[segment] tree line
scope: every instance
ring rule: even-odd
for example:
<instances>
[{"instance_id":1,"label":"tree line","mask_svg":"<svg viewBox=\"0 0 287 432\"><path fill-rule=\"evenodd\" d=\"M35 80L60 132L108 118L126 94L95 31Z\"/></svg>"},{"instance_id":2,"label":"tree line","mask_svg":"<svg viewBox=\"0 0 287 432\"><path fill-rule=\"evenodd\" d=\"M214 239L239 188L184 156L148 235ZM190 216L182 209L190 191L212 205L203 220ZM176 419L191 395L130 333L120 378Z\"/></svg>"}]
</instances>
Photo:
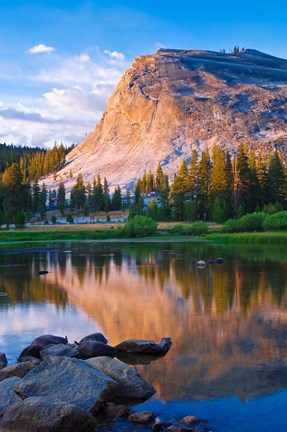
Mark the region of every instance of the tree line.
<instances>
[{"instance_id":1,"label":"tree line","mask_svg":"<svg viewBox=\"0 0 287 432\"><path fill-rule=\"evenodd\" d=\"M213 146L210 156L208 149L203 151L199 157L196 151L192 151L190 163L183 161L171 184L159 165L155 174L150 171L137 181L135 192L135 213L140 213L144 211L143 201L138 194L146 194L155 193L156 197L150 201L147 213L154 218L160 220L192 221L198 220L222 222L228 219L261 210L270 211L287 209L287 166L283 159L283 155L277 150L268 156L261 154L257 156L254 151L249 151L240 143L236 154L232 159L228 152L223 150L217 145Z\"/></svg>"},{"instance_id":2,"label":"tree line","mask_svg":"<svg viewBox=\"0 0 287 432\"><path fill-rule=\"evenodd\" d=\"M65 152L62 144L44 152L32 152L30 161L35 161L29 169L24 162L26 155L20 156L19 163L14 162L0 174L0 223L14 223L20 220L29 220L34 214L42 220L46 217L47 208L60 210L63 215L66 208L83 212L87 216L92 212L102 211L106 212L128 208L131 216L146 214L157 220L192 221L197 220L223 222L228 219L261 210L269 212L287 209L286 171L287 165L278 149L267 157L262 154L256 155L254 151L248 151L241 143L232 159L228 152L215 145L210 152L205 149L199 156L194 149L189 162L183 160L171 183L159 163L155 172L149 171L136 181L134 192L127 189L124 197L119 185L111 195L108 180L97 175L91 183L85 183L82 174L79 172L68 201L64 183L60 182L58 189L47 191L45 184L39 185L38 176L50 157L52 161L49 169L65 162Z\"/></svg>"},{"instance_id":3,"label":"tree line","mask_svg":"<svg viewBox=\"0 0 287 432\"><path fill-rule=\"evenodd\" d=\"M42 177L56 172L65 162L66 155L74 148L74 145L65 148L62 142L59 146L55 143L52 149L47 150L39 147L34 148L25 146L24 147L12 145L0 144L0 173L2 173L14 163L18 165L22 174L24 183L30 183L38 180Z\"/></svg>"}]
</instances>

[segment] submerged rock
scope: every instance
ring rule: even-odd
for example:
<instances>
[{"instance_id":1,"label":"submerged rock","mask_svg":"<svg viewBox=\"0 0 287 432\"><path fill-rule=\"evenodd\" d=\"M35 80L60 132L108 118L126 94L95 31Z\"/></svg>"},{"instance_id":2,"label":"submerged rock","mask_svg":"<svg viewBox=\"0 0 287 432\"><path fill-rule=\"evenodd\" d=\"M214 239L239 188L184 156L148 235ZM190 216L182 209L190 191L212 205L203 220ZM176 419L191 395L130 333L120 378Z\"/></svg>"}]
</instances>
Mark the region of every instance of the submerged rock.
<instances>
[{"instance_id":1,"label":"submerged rock","mask_svg":"<svg viewBox=\"0 0 287 432\"><path fill-rule=\"evenodd\" d=\"M206 262L203 260L198 260L196 264L198 268L202 268L206 267Z\"/></svg>"},{"instance_id":2,"label":"submerged rock","mask_svg":"<svg viewBox=\"0 0 287 432\"><path fill-rule=\"evenodd\" d=\"M162 338L159 344L157 344L151 340L141 340L133 339L127 340L123 342L116 346L117 349L122 352L132 353L151 354L166 354L170 348L172 344L171 338Z\"/></svg>"},{"instance_id":3,"label":"submerged rock","mask_svg":"<svg viewBox=\"0 0 287 432\"><path fill-rule=\"evenodd\" d=\"M20 402L16 403L9 408L6 412L3 419L3 427L15 431L48 432L48 431L59 432L95 432L96 421L90 413L72 404L61 401L52 401L47 398L32 397Z\"/></svg>"},{"instance_id":4,"label":"submerged rock","mask_svg":"<svg viewBox=\"0 0 287 432\"><path fill-rule=\"evenodd\" d=\"M7 409L16 402L21 401L21 399L16 394L14 391L14 385L22 380L21 379L21 378L16 377L12 377L10 378L3 380L5 381L0 382L0 416L3 416Z\"/></svg>"},{"instance_id":5,"label":"submerged rock","mask_svg":"<svg viewBox=\"0 0 287 432\"><path fill-rule=\"evenodd\" d=\"M117 418L121 418L128 417L132 412L131 408L128 407L128 406L121 404L107 403L104 408L104 413L108 416Z\"/></svg>"},{"instance_id":6,"label":"submerged rock","mask_svg":"<svg viewBox=\"0 0 287 432\"><path fill-rule=\"evenodd\" d=\"M0 370L0 382L9 378L13 377L17 377L22 378L27 375L30 371L36 367L38 365L30 361L26 361L28 362L22 362L18 364L7 367Z\"/></svg>"},{"instance_id":7,"label":"submerged rock","mask_svg":"<svg viewBox=\"0 0 287 432\"><path fill-rule=\"evenodd\" d=\"M199 421L197 417L193 415L189 415L184 417L180 420L180 421L186 424L191 424L198 423Z\"/></svg>"},{"instance_id":8,"label":"submerged rock","mask_svg":"<svg viewBox=\"0 0 287 432\"><path fill-rule=\"evenodd\" d=\"M36 273L39 275L45 275L49 273L49 271L45 270L41 270Z\"/></svg>"},{"instance_id":9,"label":"submerged rock","mask_svg":"<svg viewBox=\"0 0 287 432\"><path fill-rule=\"evenodd\" d=\"M124 363L117 359L113 359L109 357L96 357L85 361L88 362L87 363L100 370L107 375L119 383L115 391L114 396L117 398L138 399L145 400L151 397L155 392L153 386L143 379L136 370L135 368Z\"/></svg>"},{"instance_id":10,"label":"submerged rock","mask_svg":"<svg viewBox=\"0 0 287 432\"><path fill-rule=\"evenodd\" d=\"M1 369L7 366L8 363L7 358L5 354L6 353L0 353L0 369Z\"/></svg>"},{"instance_id":11,"label":"submerged rock","mask_svg":"<svg viewBox=\"0 0 287 432\"><path fill-rule=\"evenodd\" d=\"M136 412L130 415L128 418L130 421L141 424L146 424L150 422L155 419L155 415L152 412L148 411L143 411L139 412Z\"/></svg>"},{"instance_id":12,"label":"submerged rock","mask_svg":"<svg viewBox=\"0 0 287 432\"><path fill-rule=\"evenodd\" d=\"M99 370L93 367L84 361L65 357L47 356L39 366L33 370L19 383L15 387L16 393L23 399L29 398L35 396L44 396L48 397L54 402L62 402L71 403L92 413L96 412L103 401L108 401L113 393L118 384L112 379Z\"/></svg>"},{"instance_id":13,"label":"submerged rock","mask_svg":"<svg viewBox=\"0 0 287 432\"><path fill-rule=\"evenodd\" d=\"M113 357L117 354L118 350L115 348L103 343L91 340L87 340L79 344L78 347L80 358L85 359L87 359L100 356L109 356Z\"/></svg>"},{"instance_id":14,"label":"submerged rock","mask_svg":"<svg viewBox=\"0 0 287 432\"><path fill-rule=\"evenodd\" d=\"M224 259L219 257L220 258L216 258L215 261L216 264L223 264L224 263Z\"/></svg>"}]
</instances>

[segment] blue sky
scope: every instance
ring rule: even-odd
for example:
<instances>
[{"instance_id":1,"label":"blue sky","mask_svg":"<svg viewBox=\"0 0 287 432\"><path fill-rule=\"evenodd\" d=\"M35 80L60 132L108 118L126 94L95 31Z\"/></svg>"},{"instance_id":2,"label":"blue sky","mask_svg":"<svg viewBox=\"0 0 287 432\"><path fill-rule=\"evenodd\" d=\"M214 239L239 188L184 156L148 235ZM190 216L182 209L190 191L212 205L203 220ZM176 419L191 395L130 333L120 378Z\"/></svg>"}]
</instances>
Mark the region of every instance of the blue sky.
<instances>
[{"instance_id":1,"label":"blue sky","mask_svg":"<svg viewBox=\"0 0 287 432\"><path fill-rule=\"evenodd\" d=\"M245 1L237 2L208 0L204 1L183 0L165 1L150 0L132 1L96 0L84 1L68 0L46 1L0 0L0 142L19 144L50 146L55 141L67 144L79 142L93 128L103 112L107 101L124 71L136 56L155 52L160 47L218 50L222 48L230 49L235 45L247 48L254 48L287 59L287 3L283 1Z\"/></svg>"}]
</instances>

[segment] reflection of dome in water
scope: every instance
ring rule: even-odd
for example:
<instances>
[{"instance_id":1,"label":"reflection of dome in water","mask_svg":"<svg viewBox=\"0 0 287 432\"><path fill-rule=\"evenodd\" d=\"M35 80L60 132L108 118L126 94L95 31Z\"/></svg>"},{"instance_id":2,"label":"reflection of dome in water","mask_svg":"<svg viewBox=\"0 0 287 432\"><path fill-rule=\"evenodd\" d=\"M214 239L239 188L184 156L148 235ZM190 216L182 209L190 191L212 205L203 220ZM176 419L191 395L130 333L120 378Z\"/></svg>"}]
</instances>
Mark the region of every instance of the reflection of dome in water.
<instances>
[{"instance_id":1,"label":"reflection of dome in water","mask_svg":"<svg viewBox=\"0 0 287 432\"><path fill-rule=\"evenodd\" d=\"M173 347L165 358L148 366L139 367L143 374L158 389L158 394L165 399L197 398L201 399L238 394L242 397L253 396L274 391L287 384L286 354L281 341L285 338L287 331L274 311L286 296L284 290L278 298L278 286L271 287L268 268L245 265L243 273L240 260L235 259L226 267L208 267L203 272L196 269L194 256L179 258L171 253L159 250L136 259L126 253L116 265L114 256L107 256L100 262L93 255L80 257L81 267L75 256L67 259L65 272L54 271L47 276L47 280L65 289L71 302L82 309L89 317L96 321L108 337L111 344L116 344L126 339L133 338L154 339L158 342L161 337L170 336L173 341ZM272 327L276 320L276 332Z\"/></svg>"}]
</instances>

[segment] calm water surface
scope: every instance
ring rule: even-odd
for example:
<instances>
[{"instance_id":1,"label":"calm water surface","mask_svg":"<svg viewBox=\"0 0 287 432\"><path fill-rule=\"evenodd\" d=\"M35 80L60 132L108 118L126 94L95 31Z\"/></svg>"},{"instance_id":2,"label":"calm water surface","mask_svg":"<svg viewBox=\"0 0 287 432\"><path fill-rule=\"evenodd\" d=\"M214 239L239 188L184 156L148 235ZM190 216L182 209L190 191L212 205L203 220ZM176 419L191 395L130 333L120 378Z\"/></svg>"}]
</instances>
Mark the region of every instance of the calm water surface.
<instances>
[{"instance_id":1,"label":"calm water surface","mask_svg":"<svg viewBox=\"0 0 287 432\"><path fill-rule=\"evenodd\" d=\"M50 333L69 337L70 343L96 331L102 331L113 345L130 338L151 339L159 341L161 337L170 336L174 344L166 357L146 365L137 366L141 373L157 390L156 396L136 409L151 409L165 420L176 419L191 413L206 420L214 432L264 432L287 430L287 255L285 247L241 247L198 244L129 244L125 245L68 243L59 245L51 244L41 248L0 249L0 350L7 353L10 364L15 363L19 352L40 334ZM210 260L221 256L226 261L221 266L209 265L204 269L197 269L195 264L198 259ZM50 270L47 276L38 276L37 272L44 269ZM113 430L127 430L125 424L118 424Z\"/></svg>"}]
</instances>

